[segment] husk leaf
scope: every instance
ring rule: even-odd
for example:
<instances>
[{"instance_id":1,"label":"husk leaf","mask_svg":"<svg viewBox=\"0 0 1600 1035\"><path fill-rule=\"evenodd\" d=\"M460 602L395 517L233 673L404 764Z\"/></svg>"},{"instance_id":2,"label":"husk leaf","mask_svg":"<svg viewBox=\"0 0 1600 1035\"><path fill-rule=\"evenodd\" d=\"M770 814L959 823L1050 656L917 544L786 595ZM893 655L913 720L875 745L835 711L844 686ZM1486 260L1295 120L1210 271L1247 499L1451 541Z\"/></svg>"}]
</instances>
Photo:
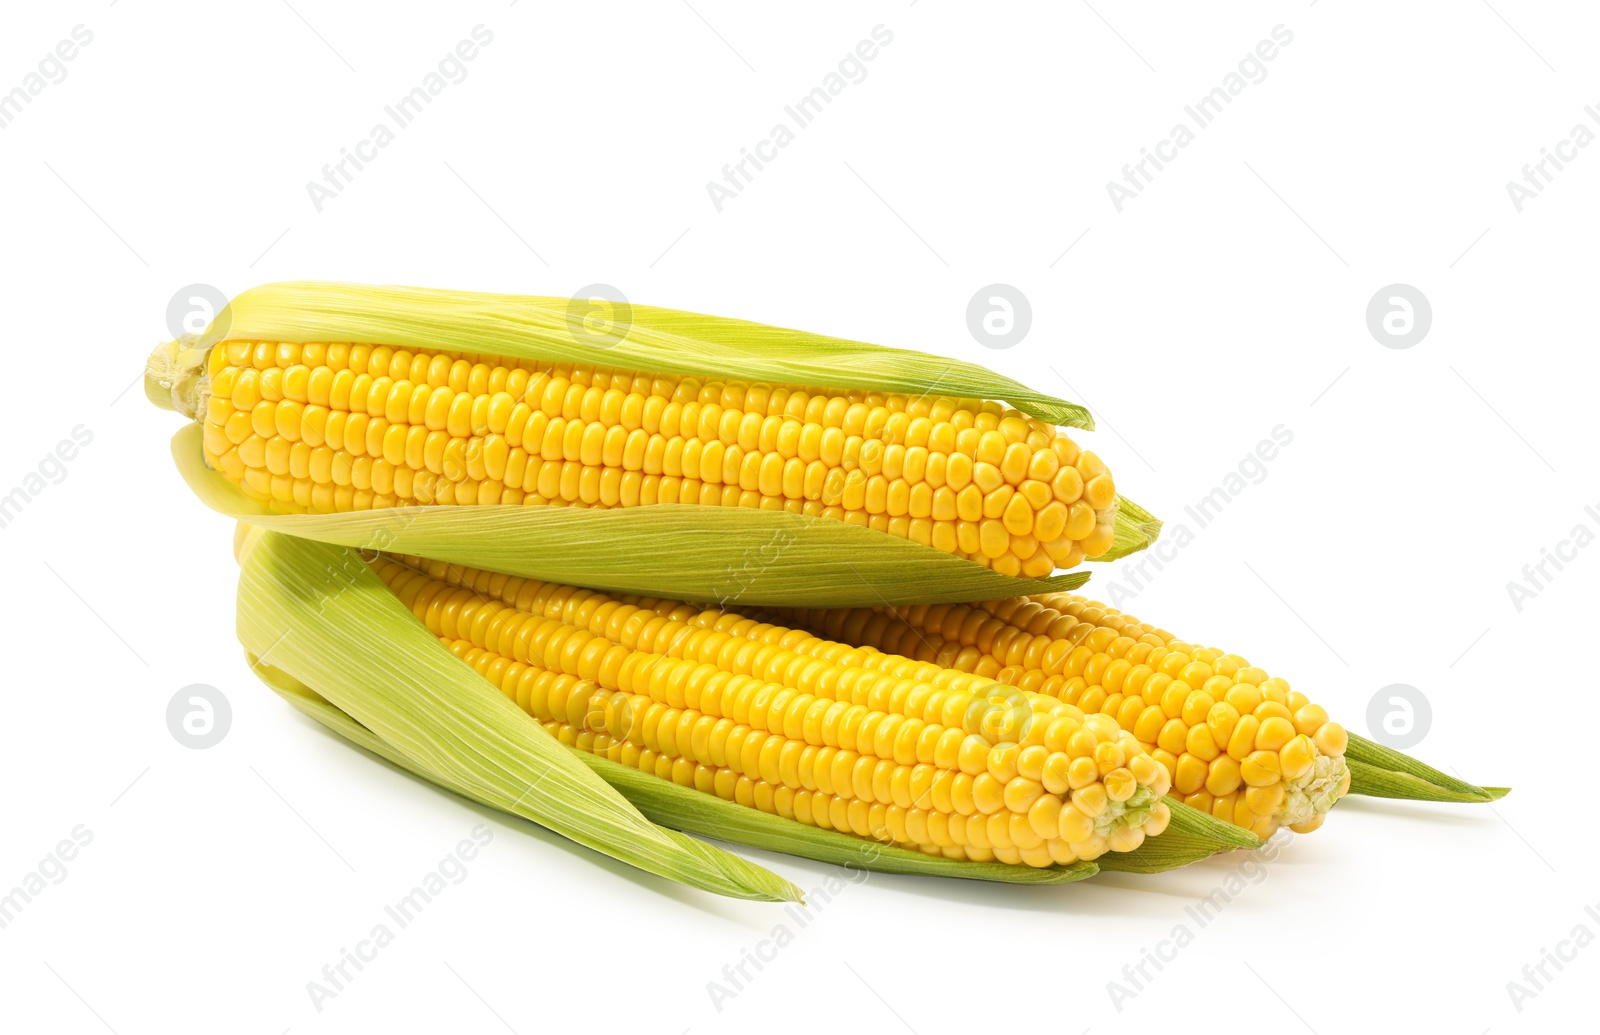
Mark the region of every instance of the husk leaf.
<instances>
[{"instance_id":1,"label":"husk leaf","mask_svg":"<svg viewBox=\"0 0 1600 1035\"><path fill-rule=\"evenodd\" d=\"M305 683L421 767L471 791L476 798L513 812L609 856L664 877L724 895L767 901L797 900L800 892L777 875L720 850L689 847L648 819L428 633L353 550L269 532L255 539L241 558L236 629L242 646L260 661Z\"/></svg>"},{"instance_id":2,"label":"husk leaf","mask_svg":"<svg viewBox=\"0 0 1600 1035\"><path fill-rule=\"evenodd\" d=\"M1157 873L1192 863L1223 851L1260 848L1263 842L1249 831L1218 819L1168 796L1166 802L1173 813L1167 830L1157 837L1149 838L1135 851L1126 853L1109 853L1095 860L1103 871Z\"/></svg>"},{"instance_id":3,"label":"husk leaf","mask_svg":"<svg viewBox=\"0 0 1600 1035\"><path fill-rule=\"evenodd\" d=\"M172 454L182 477L201 501L221 514L295 536L345 546L417 555L474 568L611 591L752 606L856 607L965 602L1073 590L1088 581L1088 572L1073 571L1043 579L1012 578L937 549L834 519L747 508L672 504L608 509L511 505L479 506L424 506L327 514L276 514L254 502L203 460L201 425L189 423L172 438ZM1155 538L1146 512L1125 500L1118 513L1129 511L1129 537Z\"/></svg>"},{"instance_id":4,"label":"husk leaf","mask_svg":"<svg viewBox=\"0 0 1600 1035\"><path fill-rule=\"evenodd\" d=\"M1000 400L1052 424L1091 429L1094 422L1086 408L1033 390L974 363L739 320L645 306L619 306L613 324L597 331L582 324L588 300L324 282L285 282L251 288L233 299L201 336L202 347L228 338L294 342L360 342L419 350L448 350L678 374L705 375L806 386Z\"/></svg>"},{"instance_id":5,"label":"husk leaf","mask_svg":"<svg viewBox=\"0 0 1600 1035\"><path fill-rule=\"evenodd\" d=\"M1105 553L1089 560L1095 563L1102 563L1118 560L1145 549L1154 544L1159 536L1163 523L1147 510L1125 497L1118 495L1113 544Z\"/></svg>"},{"instance_id":6,"label":"husk leaf","mask_svg":"<svg viewBox=\"0 0 1600 1035\"><path fill-rule=\"evenodd\" d=\"M575 757L616 789L650 819L676 831L874 872L953 877L1023 884L1060 884L1082 879L1098 871L1094 863L1084 862L1047 869L946 860L813 827L723 800L588 753L574 752ZM259 678L291 704L352 743L458 795L495 807L470 790L425 770L303 684L269 667L251 664Z\"/></svg>"},{"instance_id":7,"label":"husk leaf","mask_svg":"<svg viewBox=\"0 0 1600 1035\"><path fill-rule=\"evenodd\" d=\"M1504 797L1511 789L1503 787L1484 787L1464 781L1433 768L1403 753L1350 733L1345 758L1351 772L1350 794L1392 798L1460 803L1488 803Z\"/></svg>"}]
</instances>

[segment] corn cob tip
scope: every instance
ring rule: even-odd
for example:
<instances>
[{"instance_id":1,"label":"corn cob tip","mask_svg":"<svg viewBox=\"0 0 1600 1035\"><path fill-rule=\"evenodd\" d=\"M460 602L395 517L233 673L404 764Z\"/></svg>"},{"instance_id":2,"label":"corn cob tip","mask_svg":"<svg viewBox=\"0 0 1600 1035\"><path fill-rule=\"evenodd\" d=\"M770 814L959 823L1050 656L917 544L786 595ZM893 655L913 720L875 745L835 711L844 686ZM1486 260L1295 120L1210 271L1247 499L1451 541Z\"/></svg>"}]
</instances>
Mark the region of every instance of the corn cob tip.
<instances>
[{"instance_id":1,"label":"corn cob tip","mask_svg":"<svg viewBox=\"0 0 1600 1035\"><path fill-rule=\"evenodd\" d=\"M147 398L158 407L170 410L176 409L171 396L171 371L176 362L178 353L178 343L173 341L158 345L150 354L147 360L144 376L144 387Z\"/></svg>"},{"instance_id":2,"label":"corn cob tip","mask_svg":"<svg viewBox=\"0 0 1600 1035\"><path fill-rule=\"evenodd\" d=\"M148 357L145 369L144 386L147 398L156 405L194 419L200 411L200 399L206 376L205 360L206 350L199 348L197 335L187 335L157 346Z\"/></svg>"},{"instance_id":3,"label":"corn cob tip","mask_svg":"<svg viewBox=\"0 0 1600 1035\"><path fill-rule=\"evenodd\" d=\"M1343 755L1318 754L1308 772L1298 779L1284 779L1285 794L1283 803L1272 819L1277 824L1289 827L1297 833L1308 833L1318 828L1329 810L1350 788L1351 774Z\"/></svg>"}]
</instances>

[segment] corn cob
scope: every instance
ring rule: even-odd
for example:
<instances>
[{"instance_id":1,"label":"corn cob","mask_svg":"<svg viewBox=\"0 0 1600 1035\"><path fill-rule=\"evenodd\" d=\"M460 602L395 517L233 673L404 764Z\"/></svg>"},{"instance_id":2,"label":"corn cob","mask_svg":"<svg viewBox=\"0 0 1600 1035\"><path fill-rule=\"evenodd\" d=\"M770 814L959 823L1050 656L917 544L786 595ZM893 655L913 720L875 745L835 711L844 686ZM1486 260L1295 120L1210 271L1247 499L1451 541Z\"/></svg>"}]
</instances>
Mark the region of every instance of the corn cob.
<instances>
[{"instance_id":1,"label":"corn cob","mask_svg":"<svg viewBox=\"0 0 1600 1035\"><path fill-rule=\"evenodd\" d=\"M1268 838L1281 825L1302 833L1316 829L1333 803L1349 789L1351 776L1344 759L1348 736L1323 708L1239 656L1188 644L1157 628L1091 600L1065 593L956 606L935 605L901 608L781 609L776 614L842 641L992 679L1076 705L1086 713L1111 717L1166 769L1174 792L1184 803Z\"/></svg>"},{"instance_id":2,"label":"corn cob","mask_svg":"<svg viewBox=\"0 0 1600 1035\"><path fill-rule=\"evenodd\" d=\"M769 813L950 858L1048 867L1135 849L1169 822L1169 774L1108 717L1086 715L1074 705L961 673L933 673L928 666L818 641L816 637L731 614L660 601L640 601L409 557L383 555L371 562L380 578L435 636L567 745Z\"/></svg>"},{"instance_id":3,"label":"corn cob","mask_svg":"<svg viewBox=\"0 0 1600 1035\"><path fill-rule=\"evenodd\" d=\"M1082 570L1050 576L1056 566L1125 556L1154 542L1161 522L1118 493L1103 464L1057 428L1093 428L1088 412L971 363L753 323L656 308L630 307L619 332L598 343L574 321L573 300L293 282L256 288L237 296L203 333L164 344L148 358L144 387L151 401L194 418L171 440L174 463L191 489L212 510L277 531L344 546L415 554L555 582L752 605L835 606L987 599L1078 587L1089 576ZM588 548L597 536L620 546L608 557ZM655 557L649 565L631 563L644 550Z\"/></svg>"},{"instance_id":4,"label":"corn cob","mask_svg":"<svg viewBox=\"0 0 1600 1035\"><path fill-rule=\"evenodd\" d=\"M1017 884L1064 884L1082 880L1099 872L1102 864L1085 861L1046 869L954 860L813 827L701 793L594 754L573 751L572 755L621 793L651 820L669 829L848 867L886 873L952 877ZM422 767L395 746L378 737L305 684L247 654L254 674L280 698L349 742L424 780L505 812L505 805ZM1198 820L1216 822L1193 812L1174 812L1170 831L1138 852L1110 857L1132 872L1160 872L1230 848L1257 846L1222 842L1215 830L1203 847L1177 845Z\"/></svg>"},{"instance_id":5,"label":"corn cob","mask_svg":"<svg viewBox=\"0 0 1600 1035\"><path fill-rule=\"evenodd\" d=\"M286 512L330 513L421 504L515 504L613 508L678 502L787 511L855 523L977 562L1003 574L1039 577L1105 553L1113 543L1116 490L1105 464L1053 426L992 401L751 383L449 352L416 352L379 345L226 340L209 348L205 377L192 393L195 416L203 423L205 460L256 502Z\"/></svg>"}]
</instances>

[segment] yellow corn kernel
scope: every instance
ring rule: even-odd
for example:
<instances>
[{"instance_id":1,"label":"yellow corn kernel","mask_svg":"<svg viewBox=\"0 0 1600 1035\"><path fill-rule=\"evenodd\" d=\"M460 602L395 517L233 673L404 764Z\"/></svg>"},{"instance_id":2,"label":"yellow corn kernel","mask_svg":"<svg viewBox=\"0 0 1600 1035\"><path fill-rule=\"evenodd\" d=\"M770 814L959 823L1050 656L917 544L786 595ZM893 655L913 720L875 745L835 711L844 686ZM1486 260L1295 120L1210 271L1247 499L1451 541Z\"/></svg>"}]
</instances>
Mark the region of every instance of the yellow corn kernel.
<instances>
[{"instance_id":1,"label":"yellow corn kernel","mask_svg":"<svg viewBox=\"0 0 1600 1035\"><path fill-rule=\"evenodd\" d=\"M1261 750L1250 753L1240 764L1241 777L1245 783L1251 786L1265 786L1279 781L1282 777L1279 756L1275 751Z\"/></svg>"},{"instance_id":2,"label":"yellow corn kernel","mask_svg":"<svg viewBox=\"0 0 1600 1035\"><path fill-rule=\"evenodd\" d=\"M1279 750L1280 762L1280 770L1285 780L1300 780L1312 771L1318 752L1310 738L1302 733L1292 738Z\"/></svg>"}]
</instances>

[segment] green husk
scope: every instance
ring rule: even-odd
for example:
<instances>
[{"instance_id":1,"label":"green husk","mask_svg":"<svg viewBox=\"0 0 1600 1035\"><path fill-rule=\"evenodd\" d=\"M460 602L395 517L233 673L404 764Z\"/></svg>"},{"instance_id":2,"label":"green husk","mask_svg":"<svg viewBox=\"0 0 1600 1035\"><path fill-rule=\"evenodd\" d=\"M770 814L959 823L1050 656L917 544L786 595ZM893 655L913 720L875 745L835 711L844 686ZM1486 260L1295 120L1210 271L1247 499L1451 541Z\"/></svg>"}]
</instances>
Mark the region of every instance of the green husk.
<instances>
[{"instance_id":1,"label":"green husk","mask_svg":"<svg viewBox=\"0 0 1600 1035\"><path fill-rule=\"evenodd\" d=\"M339 545L417 555L465 566L610 591L758 606L851 607L963 602L1073 590L1088 581L1088 572L1073 571L1043 579L1013 578L931 547L833 519L746 508L672 504L604 510L545 506L424 506L328 514L276 514L252 501L203 459L201 425L188 424L172 438L172 454L181 475L204 504L232 518L300 537ZM1155 539L1148 513L1127 500L1119 506L1118 537ZM1122 510L1128 511L1129 530L1123 531Z\"/></svg>"},{"instance_id":2,"label":"green husk","mask_svg":"<svg viewBox=\"0 0 1600 1035\"><path fill-rule=\"evenodd\" d=\"M818 387L1003 400L1024 412L1057 425L1093 429L1093 419L1084 407L1033 390L974 363L738 320L653 307L620 305L616 325L597 332L583 329L580 310L587 301L555 297L487 294L397 286L374 286L324 282L286 282L255 287L236 296L200 337L201 348L229 338L299 342L363 342L419 350L449 350L693 375L706 375Z\"/></svg>"},{"instance_id":3,"label":"green husk","mask_svg":"<svg viewBox=\"0 0 1600 1035\"><path fill-rule=\"evenodd\" d=\"M1485 787L1467 782L1433 768L1403 753L1350 733L1345 758L1351 772L1350 794L1380 797L1458 803L1488 803L1504 797L1511 789L1506 787Z\"/></svg>"},{"instance_id":4,"label":"green husk","mask_svg":"<svg viewBox=\"0 0 1600 1035\"><path fill-rule=\"evenodd\" d=\"M490 795L424 769L322 697L282 670L276 669L247 653L247 660L256 676L265 684L298 709L358 746L421 778L468 799L511 814L523 815L502 796ZM734 897L751 898L740 890L748 886L753 866L728 853L664 826L660 832L695 864L704 866L714 882L736 890ZM757 899L803 901L794 887L770 874L762 882L771 885L771 895Z\"/></svg>"},{"instance_id":5,"label":"green husk","mask_svg":"<svg viewBox=\"0 0 1600 1035\"><path fill-rule=\"evenodd\" d=\"M1486 803L1495 799L1499 795L1463 793L1441 788L1410 774L1378 768L1364 763L1351 761L1346 758L1351 774L1350 794L1385 798L1458 803Z\"/></svg>"},{"instance_id":6,"label":"green husk","mask_svg":"<svg viewBox=\"0 0 1600 1035\"><path fill-rule=\"evenodd\" d=\"M516 814L621 861L685 884L733 897L769 901L799 900L801 892L782 878L729 853L701 845L690 847L646 818L427 631L352 550L268 532L253 540L241 558L236 629L241 643L254 658L307 684L424 770L472 792L475 798Z\"/></svg>"},{"instance_id":7,"label":"green husk","mask_svg":"<svg viewBox=\"0 0 1600 1035\"><path fill-rule=\"evenodd\" d=\"M1167 830L1155 838L1149 838L1135 851L1127 853L1109 853L1095 860L1102 871L1157 873L1192 863L1223 851L1260 848L1263 842L1249 831L1225 822L1169 797L1166 801L1173 815Z\"/></svg>"},{"instance_id":8,"label":"green husk","mask_svg":"<svg viewBox=\"0 0 1600 1035\"><path fill-rule=\"evenodd\" d=\"M1156 542L1163 523L1147 510L1125 497L1119 495L1114 526L1114 537L1112 546L1103 554L1090 560L1096 563L1103 563L1117 560L1147 548Z\"/></svg>"},{"instance_id":9,"label":"green husk","mask_svg":"<svg viewBox=\"0 0 1600 1035\"><path fill-rule=\"evenodd\" d=\"M723 800L588 753L573 754L656 823L675 829L690 844L701 844L683 834L707 836L747 846L875 872L953 877L1023 884L1059 884L1084 879L1098 871L1094 863L1086 862L1048 869L937 859L923 854L809 826ZM304 685L282 673L252 663L258 677L292 705L351 742L420 777L464 797L497 807L472 791L425 770Z\"/></svg>"}]
</instances>

